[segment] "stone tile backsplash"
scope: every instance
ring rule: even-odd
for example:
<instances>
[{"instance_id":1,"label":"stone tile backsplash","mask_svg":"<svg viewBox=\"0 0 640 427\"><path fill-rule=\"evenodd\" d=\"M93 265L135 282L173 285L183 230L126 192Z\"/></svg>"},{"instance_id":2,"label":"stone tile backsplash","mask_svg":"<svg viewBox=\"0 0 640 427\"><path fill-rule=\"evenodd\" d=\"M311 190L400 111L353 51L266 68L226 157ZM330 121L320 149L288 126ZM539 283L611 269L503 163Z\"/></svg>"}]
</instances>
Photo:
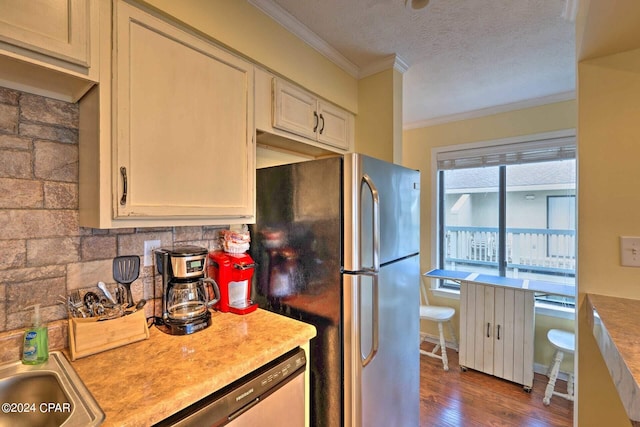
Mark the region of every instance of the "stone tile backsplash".
<instances>
[{"instance_id":1,"label":"stone tile backsplash","mask_svg":"<svg viewBox=\"0 0 640 427\"><path fill-rule=\"evenodd\" d=\"M60 297L66 298L67 293L74 290L97 290L97 282L103 280L112 291L115 285L112 275L112 258L121 255L143 255L144 240L161 240L163 247L178 244L193 244L211 248L216 240L219 227L187 227L137 228L104 230L83 228L78 225L78 105L64 102L0 87L0 224L0 336L13 336L29 324L31 312L24 307L37 303L42 304L43 321L57 325L67 317L66 308L59 303ZM152 314L154 305L152 300L161 298L161 280L151 267L144 267L138 280L131 285L135 300L145 298L149 303L145 307L148 316ZM61 337L67 337L64 330Z\"/></svg>"}]
</instances>

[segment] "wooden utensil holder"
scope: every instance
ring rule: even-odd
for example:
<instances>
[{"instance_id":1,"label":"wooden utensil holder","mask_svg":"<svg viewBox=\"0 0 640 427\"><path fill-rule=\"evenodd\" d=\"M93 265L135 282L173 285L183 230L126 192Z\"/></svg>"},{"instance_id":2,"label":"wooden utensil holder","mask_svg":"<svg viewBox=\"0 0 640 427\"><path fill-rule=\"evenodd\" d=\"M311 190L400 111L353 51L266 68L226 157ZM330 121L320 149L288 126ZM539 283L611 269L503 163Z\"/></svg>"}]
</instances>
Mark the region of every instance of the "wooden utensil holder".
<instances>
[{"instance_id":1,"label":"wooden utensil holder","mask_svg":"<svg viewBox=\"0 0 640 427\"><path fill-rule=\"evenodd\" d=\"M69 318L69 339L71 360L74 360L104 351L149 338L149 331L147 324L144 310L138 310L132 314L109 320L97 321L97 318Z\"/></svg>"}]
</instances>

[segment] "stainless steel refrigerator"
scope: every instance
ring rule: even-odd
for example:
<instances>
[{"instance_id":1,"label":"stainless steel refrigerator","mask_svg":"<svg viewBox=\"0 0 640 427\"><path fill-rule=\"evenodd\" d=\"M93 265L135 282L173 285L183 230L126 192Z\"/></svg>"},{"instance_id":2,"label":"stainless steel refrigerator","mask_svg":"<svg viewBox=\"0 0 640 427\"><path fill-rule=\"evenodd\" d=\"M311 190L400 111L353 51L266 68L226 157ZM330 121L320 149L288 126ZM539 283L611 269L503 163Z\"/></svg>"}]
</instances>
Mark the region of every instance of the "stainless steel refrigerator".
<instances>
[{"instance_id":1,"label":"stainless steel refrigerator","mask_svg":"<svg viewBox=\"0 0 640 427\"><path fill-rule=\"evenodd\" d=\"M254 297L261 307L315 325L318 334L311 342L311 426L419 426L419 420L419 172L358 154L349 155L267 168L257 170L257 223L251 227L252 236L251 255L258 264L254 282Z\"/></svg>"}]
</instances>

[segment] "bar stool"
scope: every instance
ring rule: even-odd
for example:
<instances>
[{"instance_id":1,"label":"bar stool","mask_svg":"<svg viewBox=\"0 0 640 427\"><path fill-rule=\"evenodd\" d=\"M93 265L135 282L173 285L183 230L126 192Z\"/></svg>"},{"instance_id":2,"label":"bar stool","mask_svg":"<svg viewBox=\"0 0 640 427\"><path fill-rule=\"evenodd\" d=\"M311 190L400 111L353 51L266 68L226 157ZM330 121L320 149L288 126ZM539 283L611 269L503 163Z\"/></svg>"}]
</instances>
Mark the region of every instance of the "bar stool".
<instances>
[{"instance_id":1,"label":"bar stool","mask_svg":"<svg viewBox=\"0 0 640 427\"><path fill-rule=\"evenodd\" d=\"M432 351L428 351L420 349L421 354L431 357L441 359L443 363L443 367L445 371L449 371L448 363L448 359L446 351L446 343L443 330L443 324L447 323L455 346L457 351L458 345L451 320L455 314L455 309L450 307L438 306L433 306L429 304L426 290L422 284L421 289L422 300L420 307L420 319L435 322L437 323L439 334L439 344L436 344ZM421 336L420 344L426 340L426 334L421 333ZM437 354L439 350L441 354Z\"/></svg>"},{"instance_id":2,"label":"bar stool","mask_svg":"<svg viewBox=\"0 0 640 427\"><path fill-rule=\"evenodd\" d=\"M552 364L549 368L547 375L549 376L549 381L546 387L545 394L543 400L543 404L549 406L552 395L556 395L574 402L574 377L573 372L569 372L569 378L567 384L567 393L555 392L555 383L557 379L561 363L565 353L574 355L575 349L575 337L574 333L557 329L550 329L547 334L548 341L556 348Z\"/></svg>"}]
</instances>

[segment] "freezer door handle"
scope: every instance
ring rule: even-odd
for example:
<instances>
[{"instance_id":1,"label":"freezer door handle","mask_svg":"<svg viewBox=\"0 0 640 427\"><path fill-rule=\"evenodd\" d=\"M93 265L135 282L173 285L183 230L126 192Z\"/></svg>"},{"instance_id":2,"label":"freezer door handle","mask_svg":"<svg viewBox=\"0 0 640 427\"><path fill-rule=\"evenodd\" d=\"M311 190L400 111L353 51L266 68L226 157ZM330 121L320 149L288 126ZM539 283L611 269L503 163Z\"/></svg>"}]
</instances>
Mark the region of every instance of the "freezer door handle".
<instances>
[{"instance_id":1,"label":"freezer door handle","mask_svg":"<svg viewBox=\"0 0 640 427\"><path fill-rule=\"evenodd\" d=\"M367 185L370 190L372 198L373 213L372 234L372 256L373 266L370 268L363 268L363 273L378 273L380 268L380 214L379 193L373 181L367 174L363 174L362 179L362 183ZM360 207L360 211L362 212L362 207Z\"/></svg>"},{"instance_id":2,"label":"freezer door handle","mask_svg":"<svg viewBox=\"0 0 640 427\"><path fill-rule=\"evenodd\" d=\"M366 367L373 359L377 353L379 348L379 315L378 292L378 275L374 275L371 280L372 290L371 288L372 296L372 305L371 322L372 342L371 349L368 355L362 355L362 334L360 337L360 352L362 358L362 368ZM359 292L359 302L361 305L362 292ZM362 282L358 281L360 287ZM361 309L359 313L363 313Z\"/></svg>"}]
</instances>

